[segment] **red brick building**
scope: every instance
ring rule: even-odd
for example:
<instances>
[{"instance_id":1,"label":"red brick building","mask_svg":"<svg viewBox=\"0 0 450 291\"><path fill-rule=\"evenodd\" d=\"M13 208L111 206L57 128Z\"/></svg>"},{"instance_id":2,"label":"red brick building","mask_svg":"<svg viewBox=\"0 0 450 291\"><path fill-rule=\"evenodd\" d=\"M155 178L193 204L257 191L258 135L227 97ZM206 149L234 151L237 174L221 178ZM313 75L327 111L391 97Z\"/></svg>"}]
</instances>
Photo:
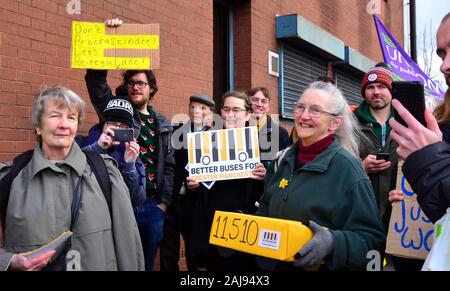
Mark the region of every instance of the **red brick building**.
<instances>
[{"instance_id":1,"label":"red brick building","mask_svg":"<svg viewBox=\"0 0 450 291\"><path fill-rule=\"evenodd\" d=\"M367 4L371 1L351 0L252 0L230 1L208 0L179 1L175 0L130 1L108 0L0 0L0 161L10 160L18 153L33 147L35 139L31 123L31 106L35 94L43 84L60 84L70 87L88 101L84 80L84 70L70 69L71 22L75 20L102 22L106 19L119 17L127 23L160 23L161 51L161 67L155 72L160 90L155 99L155 108L170 117L177 113L187 113L188 99L193 92L204 92L212 95L219 102L221 94L230 89L248 89L253 86L267 86L272 94L272 111L286 117L283 122L289 123L289 109L302 86L297 80L311 81L319 74L333 76L337 81L338 86L347 86L345 93L354 91L358 80L368 65L382 60L375 28L371 15L367 11ZM380 4L380 18L402 44L403 41L403 0L371 0ZM279 73L279 78L268 73L269 51L279 55L279 65L273 69ZM81 132L86 132L97 119L93 109L89 105L87 120ZM115 88L120 82L120 71L110 72L110 85ZM294 64L299 59L303 62Z\"/></svg>"}]
</instances>

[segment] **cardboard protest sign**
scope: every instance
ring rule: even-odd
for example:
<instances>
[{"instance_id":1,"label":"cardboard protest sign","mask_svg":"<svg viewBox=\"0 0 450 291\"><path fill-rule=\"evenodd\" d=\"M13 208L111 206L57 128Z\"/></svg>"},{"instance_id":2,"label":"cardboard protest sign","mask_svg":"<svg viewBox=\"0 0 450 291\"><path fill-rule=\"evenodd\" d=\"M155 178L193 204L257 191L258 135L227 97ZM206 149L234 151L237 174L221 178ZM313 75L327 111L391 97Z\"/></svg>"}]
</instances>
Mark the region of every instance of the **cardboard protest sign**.
<instances>
[{"instance_id":1,"label":"cardboard protest sign","mask_svg":"<svg viewBox=\"0 0 450 291\"><path fill-rule=\"evenodd\" d=\"M247 178L251 176L251 172L260 161L260 157L257 127L247 127L245 128L229 129L192 133L188 133L188 154L189 176L197 180L198 182Z\"/></svg>"},{"instance_id":2,"label":"cardboard protest sign","mask_svg":"<svg viewBox=\"0 0 450 291\"><path fill-rule=\"evenodd\" d=\"M76 68L103 69L158 69L160 64L159 59L160 38L159 37L159 24L123 24L117 27L109 27L102 23L78 22L74 21L72 24L72 44L71 67Z\"/></svg>"},{"instance_id":3,"label":"cardboard protest sign","mask_svg":"<svg viewBox=\"0 0 450 291\"><path fill-rule=\"evenodd\" d=\"M420 208L416 198L416 194L411 189L409 184L401 171L403 162L399 162L397 182L397 188L402 190L405 199L401 202L393 203L393 207L390 222L386 248L386 253L400 257L425 260L432 246L433 236L433 225Z\"/></svg>"}]
</instances>

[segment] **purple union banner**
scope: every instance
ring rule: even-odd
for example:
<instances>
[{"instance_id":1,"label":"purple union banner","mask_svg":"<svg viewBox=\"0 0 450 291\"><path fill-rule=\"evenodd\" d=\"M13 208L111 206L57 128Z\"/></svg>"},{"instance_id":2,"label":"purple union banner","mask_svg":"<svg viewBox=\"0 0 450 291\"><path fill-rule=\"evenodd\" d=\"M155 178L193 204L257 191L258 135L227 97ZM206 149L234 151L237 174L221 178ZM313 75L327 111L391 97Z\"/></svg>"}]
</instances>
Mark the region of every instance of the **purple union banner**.
<instances>
[{"instance_id":1,"label":"purple union banner","mask_svg":"<svg viewBox=\"0 0 450 291\"><path fill-rule=\"evenodd\" d=\"M393 72L394 80L399 81L419 81L424 84L425 92L425 99L428 107L433 107L438 103L444 99L445 92L442 88L427 76L402 48L394 37L386 28L378 18L378 17L374 15L374 19L377 30L379 40L385 62L387 63Z\"/></svg>"}]
</instances>

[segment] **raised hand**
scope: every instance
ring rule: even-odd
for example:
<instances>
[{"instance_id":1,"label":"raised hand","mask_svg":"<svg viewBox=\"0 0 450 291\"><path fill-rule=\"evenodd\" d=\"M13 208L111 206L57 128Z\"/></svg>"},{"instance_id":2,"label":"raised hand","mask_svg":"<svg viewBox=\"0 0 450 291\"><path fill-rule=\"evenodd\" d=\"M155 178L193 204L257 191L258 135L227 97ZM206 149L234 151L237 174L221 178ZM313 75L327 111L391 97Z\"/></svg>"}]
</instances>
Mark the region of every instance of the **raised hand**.
<instances>
[{"instance_id":1,"label":"raised hand","mask_svg":"<svg viewBox=\"0 0 450 291\"><path fill-rule=\"evenodd\" d=\"M404 160L412 153L426 146L437 142L442 141L442 133L439 128L437 121L428 109L425 110L424 116L427 123L427 127L425 127L411 115L407 109L397 100L393 98L392 104L399 114L401 118L405 121L408 126L407 128L392 118L389 123L392 127L391 136L398 144L397 153L400 158Z\"/></svg>"},{"instance_id":2,"label":"raised hand","mask_svg":"<svg viewBox=\"0 0 450 291\"><path fill-rule=\"evenodd\" d=\"M123 22L123 21L118 18L114 18L116 19L110 19L105 21L105 24L108 26L112 27L116 27L124 23Z\"/></svg>"},{"instance_id":3,"label":"raised hand","mask_svg":"<svg viewBox=\"0 0 450 291\"><path fill-rule=\"evenodd\" d=\"M125 145L124 162L127 163L134 163L138 157L140 148L134 137L133 141L129 142L126 142Z\"/></svg>"}]
</instances>

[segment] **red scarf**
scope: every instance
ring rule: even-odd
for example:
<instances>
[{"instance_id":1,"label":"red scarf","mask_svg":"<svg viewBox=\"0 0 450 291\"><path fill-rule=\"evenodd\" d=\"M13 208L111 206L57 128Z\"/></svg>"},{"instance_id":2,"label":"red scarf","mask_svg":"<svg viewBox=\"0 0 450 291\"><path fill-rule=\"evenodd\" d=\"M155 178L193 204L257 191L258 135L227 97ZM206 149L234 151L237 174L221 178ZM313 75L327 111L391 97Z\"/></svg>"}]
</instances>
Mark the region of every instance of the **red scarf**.
<instances>
[{"instance_id":1,"label":"red scarf","mask_svg":"<svg viewBox=\"0 0 450 291\"><path fill-rule=\"evenodd\" d=\"M307 147L303 146L301 141L299 141L299 149L297 157L297 159L300 163L305 164L309 163L311 161L315 158L332 144L334 140L334 135L332 134L326 137Z\"/></svg>"}]
</instances>

